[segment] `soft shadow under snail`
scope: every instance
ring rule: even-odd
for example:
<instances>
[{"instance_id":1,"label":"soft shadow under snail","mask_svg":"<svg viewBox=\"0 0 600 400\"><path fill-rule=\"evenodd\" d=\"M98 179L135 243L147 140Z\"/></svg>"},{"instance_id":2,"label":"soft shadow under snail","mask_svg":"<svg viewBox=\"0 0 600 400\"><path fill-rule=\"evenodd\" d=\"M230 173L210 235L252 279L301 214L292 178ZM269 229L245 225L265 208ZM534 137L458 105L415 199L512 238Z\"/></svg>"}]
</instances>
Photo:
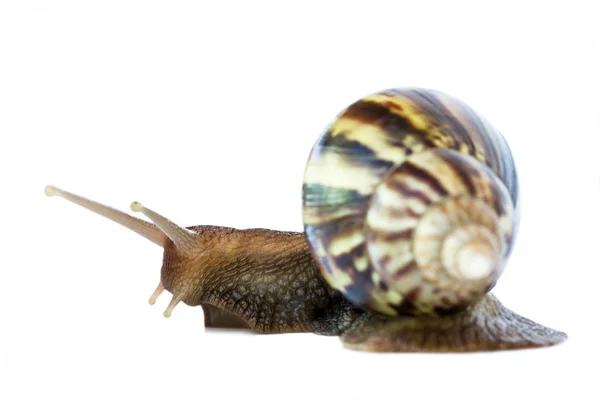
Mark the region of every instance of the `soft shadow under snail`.
<instances>
[{"instance_id":1,"label":"soft shadow under snail","mask_svg":"<svg viewBox=\"0 0 600 400\"><path fill-rule=\"evenodd\" d=\"M168 317L179 302L203 307L206 327L248 328L262 333L313 332L326 335L340 335L346 348L378 352L458 352L550 346L566 340L566 335L514 314L489 293L503 270L514 242L518 223L518 186L512 154L502 136L464 103L438 92L420 89L400 89L374 93L354 103L338 115L315 144L308 161L303 184L304 233L254 229L243 230L214 226L181 227L135 201L131 210L143 213L153 224L53 187L46 187L47 195L58 195L117 222L164 248L160 282L150 300L151 305L165 289L174 295L164 315Z\"/></svg>"}]
</instances>

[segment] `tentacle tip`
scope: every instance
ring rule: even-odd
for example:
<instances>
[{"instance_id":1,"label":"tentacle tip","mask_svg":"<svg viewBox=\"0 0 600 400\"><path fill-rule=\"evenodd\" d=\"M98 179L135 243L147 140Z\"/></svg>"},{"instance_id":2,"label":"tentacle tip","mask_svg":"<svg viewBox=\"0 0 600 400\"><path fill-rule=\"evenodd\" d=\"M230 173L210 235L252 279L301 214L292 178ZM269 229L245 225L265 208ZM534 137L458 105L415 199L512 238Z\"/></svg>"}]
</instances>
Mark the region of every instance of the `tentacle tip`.
<instances>
[{"instance_id":1,"label":"tentacle tip","mask_svg":"<svg viewBox=\"0 0 600 400\"><path fill-rule=\"evenodd\" d=\"M179 302L181 301L182 297L181 295L177 296L174 295L165 311L164 311L163 315L165 318L169 318L170 317L172 312Z\"/></svg>"},{"instance_id":2,"label":"tentacle tip","mask_svg":"<svg viewBox=\"0 0 600 400\"><path fill-rule=\"evenodd\" d=\"M137 212L141 212L143 209L144 208L141 203L135 201L131 203L130 207L132 211Z\"/></svg>"},{"instance_id":3,"label":"tentacle tip","mask_svg":"<svg viewBox=\"0 0 600 400\"><path fill-rule=\"evenodd\" d=\"M150 297L148 301L148 302L150 305L154 305L155 304L158 297L162 294L164 290L164 285L163 287L162 282L160 282L157 287L153 293Z\"/></svg>"},{"instance_id":4,"label":"tentacle tip","mask_svg":"<svg viewBox=\"0 0 600 400\"><path fill-rule=\"evenodd\" d=\"M56 195L57 188L51 185L47 185L46 187L45 185L44 192L45 194L50 197Z\"/></svg>"}]
</instances>

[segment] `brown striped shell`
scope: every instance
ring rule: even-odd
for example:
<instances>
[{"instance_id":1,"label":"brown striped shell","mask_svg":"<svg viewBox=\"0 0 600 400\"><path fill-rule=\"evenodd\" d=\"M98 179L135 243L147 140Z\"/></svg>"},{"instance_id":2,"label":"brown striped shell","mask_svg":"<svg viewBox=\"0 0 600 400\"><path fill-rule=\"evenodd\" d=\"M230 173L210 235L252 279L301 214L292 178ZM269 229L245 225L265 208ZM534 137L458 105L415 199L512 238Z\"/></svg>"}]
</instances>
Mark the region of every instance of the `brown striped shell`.
<instances>
[{"instance_id":1,"label":"brown striped shell","mask_svg":"<svg viewBox=\"0 0 600 400\"><path fill-rule=\"evenodd\" d=\"M400 89L380 92L363 98L342 111L316 143L309 157L303 184L303 217L307 239L327 281L356 305L387 315L433 313L443 314L464 308L480 299L495 283L503 269L514 241L518 221L517 208L518 189L514 163L509 148L501 135L487 122L462 102L438 92L421 89Z\"/></svg>"}]
</instances>

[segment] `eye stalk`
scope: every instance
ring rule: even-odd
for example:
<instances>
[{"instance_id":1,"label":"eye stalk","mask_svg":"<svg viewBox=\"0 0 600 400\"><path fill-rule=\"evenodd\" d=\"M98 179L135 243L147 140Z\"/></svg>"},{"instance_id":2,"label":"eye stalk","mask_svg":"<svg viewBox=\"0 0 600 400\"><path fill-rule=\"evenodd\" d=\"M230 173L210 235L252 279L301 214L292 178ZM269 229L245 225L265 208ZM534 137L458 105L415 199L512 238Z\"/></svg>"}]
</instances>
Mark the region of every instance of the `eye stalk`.
<instances>
[{"instance_id":1,"label":"eye stalk","mask_svg":"<svg viewBox=\"0 0 600 400\"><path fill-rule=\"evenodd\" d=\"M159 214L143 206L140 202L133 201L130 206L132 211L136 212L140 212L153 221L160 230L171 239L179 251L191 257L197 249L197 244L196 235L191 231L183 227L181 227Z\"/></svg>"},{"instance_id":2,"label":"eye stalk","mask_svg":"<svg viewBox=\"0 0 600 400\"><path fill-rule=\"evenodd\" d=\"M71 202L96 213L105 217L121 225L126 227L156 244L162 247L166 236L154 225L143 220L134 217L112 208L80 196L58 188L54 186L49 185L45 187L44 191L47 196L56 196L61 197Z\"/></svg>"}]
</instances>

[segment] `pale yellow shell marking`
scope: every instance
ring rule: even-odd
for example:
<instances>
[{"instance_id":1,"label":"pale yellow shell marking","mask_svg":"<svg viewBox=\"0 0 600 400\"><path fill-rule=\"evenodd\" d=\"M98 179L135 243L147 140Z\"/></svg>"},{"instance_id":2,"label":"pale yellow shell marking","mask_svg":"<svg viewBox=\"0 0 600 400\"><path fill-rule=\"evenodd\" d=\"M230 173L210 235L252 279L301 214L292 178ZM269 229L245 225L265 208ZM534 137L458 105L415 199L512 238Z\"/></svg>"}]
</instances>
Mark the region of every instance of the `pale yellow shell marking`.
<instances>
[{"instance_id":1,"label":"pale yellow shell marking","mask_svg":"<svg viewBox=\"0 0 600 400\"><path fill-rule=\"evenodd\" d=\"M321 154L308 165L305 171L305 184L318 184L334 188L340 188L354 190L362 194L369 194L378 183L381 178L371 170L348 162L344 157L333 152L328 152L324 154Z\"/></svg>"},{"instance_id":2,"label":"pale yellow shell marking","mask_svg":"<svg viewBox=\"0 0 600 400\"><path fill-rule=\"evenodd\" d=\"M381 197L379 197L381 203L388 204L395 204L399 205L395 208L400 212L404 209L411 212L416 214L420 214L426 210L426 206L422 202L417 199L407 198L404 197L396 191L391 188L387 186L383 189L380 189ZM388 218L384 214L381 218ZM373 217L377 217L374 214Z\"/></svg>"},{"instance_id":3,"label":"pale yellow shell marking","mask_svg":"<svg viewBox=\"0 0 600 400\"><path fill-rule=\"evenodd\" d=\"M352 276L347 273L339 269L334 269L332 275L332 280L343 287L349 286L352 282Z\"/></svg>"},{"instance_id":4,"label":"pale yellow shell marking","mask_svg":"<svg viewBox=\"0 0 600 400\"><path fill-rule=\"evenodd\" d=\"M331 241L329 249L331 254L335 257L348 252L360 244L364 243L365 238L363 232L359 230L352 230L341 235L334 237Z\"/></svg>"},{"instance_id":5,"label":"pale yellow shell marking","mask_svg":"<svg viewBox=\"0 0 600 400\"><path fill-rule=\"evenodd\" d=\"M353 215L357 212L349 208L339 208L334 212L330 212L324 215L317 210L313 208L305 208L303 211L303 216L305 223L310 224L318 224L340 219L340 218Z\"/></svg>"},{"instance_id":6,"label":"pale yellow shell marking","mask_svg":"<svg viewBox=\"0 0 600 400\"><path fill-rule=\"evenodd\" d=\"M349 140L357 141L368 147L374 151L378 159L390 161L396 163L400 163L405 160L406 156L404 150L400 147L390 146L389 139L389 134L379 127L375 125L371 125L342 116L330 127L332 136L342 135Z\"/></svg>"},{"instance_id":7,"label":"pale yellow shell marking","mask_svg":"<svg viewBox=\"0 0 600 400\"><path fill-rule=\"evenodd\" d=\"M375 248L369 248L369 255L375 260L379 259L387 254L395 254L396 256L391 260L386 269L391 275L392 275L410 263L413 260L412 239L405 239L403 240L398 240L393 243L388 243L386 242L382 243Z\"/></svg>"},{"instance_id":8,"label":"pale yellow shell marking","mask_svg":"<svg viewBox=\"0 0 600 400\"><path fill-rule=\"evenodd\" d=\"M364 256L353 259L355 260L354 261L354 265L357 270L361 272L367 270L369 266L369 262L368 257Z\"/></svg>"},{"instance_id":9,"label":"pale yellow shell marking","mask_svg":"<svg viewBox=\"0 0 600 400\"><path fill-rule=\"evenodd\" d=\"M412 150L412 152L417 153L422 151L426 149L428 147L421 141L417 140L417 136L409 135L407 135L402 138L402 144L408 148Z\"/></svg>"},{"instance_id":10,"label":"pale yellow shell marking","mask_svg":"<svg viewBox=\"0 0 600 400\"><path fill-rule=\"evenodd\" d=\"M380 93L365 97L364 100L386 105L391 112L408 120L416 129L427 132L428 139L438 148L450 148L455 143L455 139L445 133L445 126L437 126L433 125L431 120L428 116L424 115L419 107L407 98L397 96L385 93Z\"/></svg>"},{"instance_id":11,"label":"pale yellow shell marking","mask_svg":"<svg viewBox=\"0 0 600 400\"><path fill-rule=\"evenodd\" d=\"M368 223L371 228L383 233L391 233L415 228L418 224L418 218L403 218L399 220L392 217L387 209L380 210L382 211L370 213L368 219Z\"/></svg>"},{"instance_id":12,"label":"pale yellow shell marking","mask_svg":"<svg viewBox=\"0 0 600 400\"><path fill-rule=\"evenodd\" d=\"M403 275L401 279L396 282L392 290L396 291L401 297L404 295L409 293L416 289L420 288L422 282L422 278L417 267Z\"/></svg>"},{"instance_id":13,"label":"pale yellow shell marking","mask_svg":"<svg viewBox=\"0 0 600 400\"><path fill-rule=\"evenodd\" d=\"M395 313L394 309L387 304L398 304L402 301L402 297L395 293L390 291L382 292L378 291L373 294L372 301L368 304L369 308L373 310L382 314L389 315L394 315Z\"/></svg>"},{"instance_id":14,"label":"pale yellow shell marking","mask_svg":"<svg viewBox=\"0 0 600 400\"><path fill-rule=\"evenodd\" d=\"M443 177L444 178L439 180L442 181L444 187L450 195L455 195L466 192L467 188L461 176L457 173L453 167L449 167L448 163L444 160L436 156L433 153L425 152L419 154L419 157L414 157L410 160L413 164L435 176Z\"/></svg>"}]
</instances>

